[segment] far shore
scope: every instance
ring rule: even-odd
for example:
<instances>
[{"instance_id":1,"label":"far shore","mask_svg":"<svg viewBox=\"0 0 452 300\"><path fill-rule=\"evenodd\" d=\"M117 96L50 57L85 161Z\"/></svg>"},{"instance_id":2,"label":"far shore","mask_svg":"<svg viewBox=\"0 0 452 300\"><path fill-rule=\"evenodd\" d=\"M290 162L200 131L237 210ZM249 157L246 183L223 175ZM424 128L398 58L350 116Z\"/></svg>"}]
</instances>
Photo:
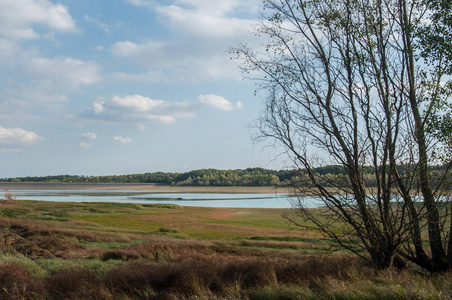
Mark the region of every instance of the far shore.
<instances>
[{"instance_id":1,"label":"far shore","mask_svg":"<svg viewBox=\"0 0 452 300\"><path fill-rule=\"evenodd\" d=\"M0 190L137 190L161 192L167 191L170 192L217 193L290 193L290 188L279 188L271 186L261 186L257 187L253 186L175 186L159 184L140 183L134 184L126 183L122 184L118 183L8 183L4 182L0 184Z\"/></svg>"}]
</instances>

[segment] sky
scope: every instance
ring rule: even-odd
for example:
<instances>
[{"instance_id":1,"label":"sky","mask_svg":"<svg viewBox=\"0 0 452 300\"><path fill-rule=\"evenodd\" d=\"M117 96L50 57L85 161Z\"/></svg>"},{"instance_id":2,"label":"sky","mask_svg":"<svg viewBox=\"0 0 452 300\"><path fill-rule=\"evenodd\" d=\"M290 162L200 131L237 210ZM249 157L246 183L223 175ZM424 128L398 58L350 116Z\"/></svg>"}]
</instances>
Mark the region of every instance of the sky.
<instances>
[{"instance_id":1,"label":"sky","mask_svg":"<svg viewBox=\"0 0 452 300\"><path fill-rule=\"evenodd\" d=\"M274 159L276 149L266 148L264 144L254 144L250 136L254 133L249 124L258 117L263 105L259 97L255 96L256 82L244 79L229 49L241 42L257 48L263 43L254 35L253 27L260 16L261 4L259 0L46 0L0 0L0 177L37 176L68 174L88 176L153 172L183 172L201 168L240 169L251 167L282 168L284 163Z\"/></svg>"}]
</instances>

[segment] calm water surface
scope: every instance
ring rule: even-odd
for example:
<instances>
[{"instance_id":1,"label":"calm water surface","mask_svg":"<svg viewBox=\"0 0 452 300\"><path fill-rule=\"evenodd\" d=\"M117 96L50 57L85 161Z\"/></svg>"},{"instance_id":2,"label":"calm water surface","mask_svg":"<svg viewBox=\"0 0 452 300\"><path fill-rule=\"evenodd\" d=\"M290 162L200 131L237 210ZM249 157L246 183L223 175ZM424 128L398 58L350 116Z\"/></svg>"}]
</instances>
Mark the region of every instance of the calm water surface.
<instances>
[{"instance_id":1,"label":"calm water surface","mask_svg":"<svg viewBox=\"0 0 452 300\"><path fill-rule=\"evenodd\" d=\"M243 208L290 208L294 199L287 194L276 194L235 193L195 193L157 192L129 190L9 190L17 200L34 200L45 201L68 202L107 202L130 203L153 204L159 203L176 204L183 206L214 207ZM313 197L305 197L304 201L315 208L317 200Z\"/></svg>"}]
</instances>

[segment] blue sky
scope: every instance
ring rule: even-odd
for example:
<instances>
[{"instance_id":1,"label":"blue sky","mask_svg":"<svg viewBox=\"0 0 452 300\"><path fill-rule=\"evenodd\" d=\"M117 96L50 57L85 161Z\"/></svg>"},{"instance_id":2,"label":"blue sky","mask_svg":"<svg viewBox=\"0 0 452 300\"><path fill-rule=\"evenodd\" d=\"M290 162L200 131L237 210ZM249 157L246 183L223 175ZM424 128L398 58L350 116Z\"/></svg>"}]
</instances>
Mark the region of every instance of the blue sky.
<instances>
[{"instance_id":1,"label":"blue sky","mask_svg":"<svg viewBox=\"0 0 452 300\"><path fill-rule=\"evenodd\" d=\"M244 80L235 60L231 60L228 48L242 42L258 48L262 42L251 33L259 15L261 2L257 0L50 0L0 0L0 173L0 177L33 176L61 174L95 175L122 174L161 171L185 171L203 168L231 169L252 167L283 168L282 162L272 161L274 153L260 144L254 145L250 138L249 124L258 117L263 104L254 94L255 82Z\"/></svg>"}]
</instances>

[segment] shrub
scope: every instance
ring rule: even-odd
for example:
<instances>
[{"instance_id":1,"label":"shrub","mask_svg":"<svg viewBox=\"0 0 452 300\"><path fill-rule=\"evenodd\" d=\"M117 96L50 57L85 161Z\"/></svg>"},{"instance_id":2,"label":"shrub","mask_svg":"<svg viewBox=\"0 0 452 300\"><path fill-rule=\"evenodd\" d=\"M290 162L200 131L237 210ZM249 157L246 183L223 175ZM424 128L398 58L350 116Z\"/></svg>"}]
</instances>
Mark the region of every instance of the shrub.
<instances>
[{"instance_id":1,"label":"shrub","mask_svg":"<svg viewBox=\"0 0 452 300\"><path fill-rule=\"evenodd\" d=\"M69 269L63 270L52 276L47 282L47 286L51 299L103 299L102 292L99 288L99 282L96 277L95 273L87 268L71 268Z\"/></svg>"},{"instance_id":2,"label":"shrub","mask_svg":"<svg viewBox=\"0 0 452 300\"><path fill-rule=\"evenodd\" d=\"M271 262L249 261L247 262L229 263L225 268L222 275L222 279L231 284L235 282L239 283L241 287L246 288L254 287L258 286L275 285L277 282L274 266Z\"/></svg>"},{"instance_id":3,"label":"shrub","mask_svg":"<svg viewBox=\"0 0 452 300\"><path fill-rule=\"evenodd\" d=\"M159 229L159 232L166 233L178 233L180 232L176 229L163 227Z\"/></svg>"},{"instance_id":4,"label":"shrub","mask_svg":"<svg viewBox=\"0 0 452 300\"><path fill-rule=\"evenodd\" d=\"M9 264L0 264L0 299L8 300L9 299L44 299L46 294L40 283L32 280L28 271L25 267L20 264L7 263Z\"/></svg>"},{"instance_id":5,"label":"shrub","mask_svg":"<svg viewBox=\"0 0 452 300\"><path fill-rule=\"evenodd\" d=\"M107 252L103 253L101 259L104 261L111 260L111 259L115 260L119 260L126 261L133 259L140 259L143 257L137 252L132 250L118 249L112 249L114 250L105 251Z\"/></svg>"}]
</instances>

